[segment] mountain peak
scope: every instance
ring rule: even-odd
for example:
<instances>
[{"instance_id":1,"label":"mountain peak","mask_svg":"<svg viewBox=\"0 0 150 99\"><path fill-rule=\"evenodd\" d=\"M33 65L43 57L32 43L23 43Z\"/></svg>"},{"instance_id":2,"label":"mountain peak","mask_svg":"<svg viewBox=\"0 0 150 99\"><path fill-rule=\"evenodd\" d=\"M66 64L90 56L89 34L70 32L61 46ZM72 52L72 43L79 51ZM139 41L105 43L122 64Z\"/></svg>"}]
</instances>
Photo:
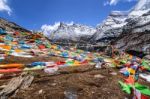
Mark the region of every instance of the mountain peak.
<instances>
[{"instance_id":1,"label":"mountain peak","mask_svg":"<svg viewBox=\"0 0 150 99\"><path fill-rule=\"evenodd\" d=\"M76 24L72 22L68 23L62 22L58 22L60 23L55 23L55 25L45 25L41 27L43 28L41 28L44 34L51 40L68 40L77 41L82 37L88 38L89 37L95 33L96 31L96 29L89 26L80 24Z\"/></svg>"},{"instance_id":2,"label":"mountain peak","mask_svg":"<svg viewBox=\"0 0 150 99\"><path fill-rule=\"evenodd\" d=\"M139 0L134 9L135 10L146 10L150 9L150 0Z\"/></svg>"},{"instance_id":3,"label":"mountain peak","mask_svg":"<svg viewBox=\"0 0 150 99\"><path fill-rule=\"evenodd\" d=\"M135 6L131 11L129 15L129 17L133 16L137 16L138 17L144 14L145 14L150 11L150 0L139 0L137 4Z\"/></svg>"}]
</instances>

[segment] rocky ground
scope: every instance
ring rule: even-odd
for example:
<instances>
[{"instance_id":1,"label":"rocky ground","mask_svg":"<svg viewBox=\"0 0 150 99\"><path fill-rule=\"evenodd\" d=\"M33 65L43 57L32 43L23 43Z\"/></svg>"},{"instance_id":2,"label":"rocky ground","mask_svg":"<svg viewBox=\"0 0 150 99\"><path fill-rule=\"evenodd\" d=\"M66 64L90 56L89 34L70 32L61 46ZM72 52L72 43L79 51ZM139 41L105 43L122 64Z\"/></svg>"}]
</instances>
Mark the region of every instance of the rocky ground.
<instances>
[{"instance_id":1,"label":"rocky ground","mask_svg":"<svg viewBox=\"0 0 150 99\"><path fill-rule=\"evenodd\" d=\"M121 89L118 83L119 80L123 80L124 77L119 73L117 69L112 68L108 67L103 69L95 69L94 65L82 65L84 66L72 67L68 67L59 69L58 73L54 75L49 75L45 73L43 72L45 71L33 71L28 73L34 75L34 80L29 88L22 90L17 91L12 95L11 95L10 99L123 99L128 98L126 99L131 99L131 96L124 93ZM7 63L9 60L9 63L29 63L35 61L41 61L39 60L48 61L48 60L55 61L62 60L62 58L54 57L45 57L47 58L42 57L38 57L30 59L23 58L9 57L2 63ZM0 79L0 85L5 85L10 81L11 77L7 78ZM144 81L145 80L140 80L140 82L145 84L146 85L150 86L150 84ZM112 75L111 73L116 71L117 75ZM6 74L9 75L15 75L13 74Z\"/></svg>"}]
</instances>

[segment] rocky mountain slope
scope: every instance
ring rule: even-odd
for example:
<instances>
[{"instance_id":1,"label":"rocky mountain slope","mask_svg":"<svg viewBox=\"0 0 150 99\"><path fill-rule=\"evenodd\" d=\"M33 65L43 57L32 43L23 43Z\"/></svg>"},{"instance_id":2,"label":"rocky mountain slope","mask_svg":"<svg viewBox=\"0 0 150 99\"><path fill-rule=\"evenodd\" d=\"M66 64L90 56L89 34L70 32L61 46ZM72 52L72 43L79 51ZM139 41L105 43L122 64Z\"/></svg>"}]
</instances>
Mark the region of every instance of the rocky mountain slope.
<instances>
[{"instance_id":1,"label":"rocky mountain slope","mask_svg":"<svg viewBox=\"0 0 150 99\"><path fill-rule=\"evenodd\" d=\"M22 27L13 22L7 21L6 19L0 18L0 28L1 28L7 31L14 31L27 32L31 32L29 30L25 29Z\"/></svg>"},{"instance_id":2,"label":"rocky mountain slope","mask_svg":"<svg viewBox=\"0 0 150 99\"><path fill-rule=\"evenodd\" d=\"M147 53L149 53L150 51L150 1L148 0L139 0L135 7L130 10L131 11L126 12L114 11L108 16L106 20L103 21L103 23L97 26L97 30L95 34L93 36L91 40L91 42L95 42L99 43L102 42L106 44L106 45L110 43L111 42L115 42L117 48L126 50L130 50L143 51Z\"/></svg>"},{"instance_id":3,"label":"rocky mountain slope","mask_svg":"<svg viewBox=\"0 0 150 99\"><path fill-rule=\"evenodd\" d=\"M95 34L93 36L91 40L92 42L96 41L97 42L108 42L117 37L121 34L119 33L122 33L122 27L128 23L124 21L127 19L127 12L115 11L114 11L107 17L108 18L101 23L103 24L99 24L97 27L97 30Z\"/></svg>"},{"instance_id":4,"label":"rocky mountain slope","mask_svg":"<svg viewBox=\"0 0 150 99\"><path fill-rule=\"evenodd\" d=\"M75 24L71 23L73 24L62 23L58 23L52 26L44 26L43 25L42 30L49 39L55 41L66 41L64 40L78 42L82 40L86 41L90 39L88 38L92 38L91 37L96 31L97 30L93 28L85 25Z\"/></svg>"},{"instance_id":5,"label":"rocky mountain slope","mask_svg":"<svg viewBox=\"0 0 150 99\"><path fill-rule=\"evenodd\" d=\"M118 37L124 30L128 28L133 28L134 26L133 32L142 32L146 30L149 30L148 26L150 18L149 14L150 8L149 10L150 6L150 1L148 0L139 0L139 1L135 7L130 11L126 12L117 11L113 11L107 18L107 19L103 21L103 23L97 26L97 31L94 35L92 39L93 40L100 42L98 41L104 41L104 40L108 42L109 42L113 39ZM136 24L133 23L135 22ZM132 26L130 25L133 24ZM142 27L144 28L141 28Z\"/></svg>"},{"instance_id":6,"label":"rocky mountain slope","mask_svg":"<svg viewBox=\"0 0 150 99\"><path fill-rule=\"evenodd\" d=\"M129 13L128 18L126 20L127 24L122 28L123 30L123 32L119 37L116 42L116 47L121 49L132 50L139 51L143 51L150 54L150 6L147 5L150 5L150 1L148 0L140 0L133 10Z\"/></svg>"}]
</instances>

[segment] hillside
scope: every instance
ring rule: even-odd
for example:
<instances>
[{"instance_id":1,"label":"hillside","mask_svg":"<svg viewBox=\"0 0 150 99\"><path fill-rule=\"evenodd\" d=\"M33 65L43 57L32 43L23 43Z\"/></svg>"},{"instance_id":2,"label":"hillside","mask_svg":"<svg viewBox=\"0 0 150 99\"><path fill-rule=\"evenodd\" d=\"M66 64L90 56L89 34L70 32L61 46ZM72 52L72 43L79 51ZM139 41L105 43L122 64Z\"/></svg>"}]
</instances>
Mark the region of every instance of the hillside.
<instances>
[{"instance_id":1,"label":"hillside","mask_svg":"<svg viewBox=\"0 0 150 99\"><path fill-rule=\"evenodd\" d=\"M43 25L41 32L32 32L14 23L0 17L0 99L136 99L138 96L138 99L150 99L150 29L150 4L149 0L139 0L138 4L134 8L129 11L112 11L110 15L100 24L95 28L88 26L80 24L59 22L54 25ZM86 48L83 50L82 51L82 46ZM93 49L89 52L88 48ZM143 58L144 55L148 55L147 56Z\"/></svg>"},{"instance_id":2,"label":"hillside","mask_svg":"<svg viewBox=\"0 0 150 99\"><path fill-rule=\"evenodd\" d=\"M14 31L27 32L31 32L29 30L25 29L22 27L13 22L7 21L6 19L2 18L0 18L0 28L2 28L6 30L7 31Z\"/></svg>"}]
</instances>

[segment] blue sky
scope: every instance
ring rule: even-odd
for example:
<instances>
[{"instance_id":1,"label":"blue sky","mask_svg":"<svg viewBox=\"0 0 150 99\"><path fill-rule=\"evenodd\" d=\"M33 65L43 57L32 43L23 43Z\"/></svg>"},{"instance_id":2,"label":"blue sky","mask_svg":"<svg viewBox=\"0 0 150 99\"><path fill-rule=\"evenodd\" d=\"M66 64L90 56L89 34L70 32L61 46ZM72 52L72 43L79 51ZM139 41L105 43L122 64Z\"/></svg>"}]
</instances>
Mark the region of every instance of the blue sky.
<instances>
[{"instance_id":1,"label":"blue sky","mask_svg":"<svg viewBox=\"0 0 150 99\"><path fill-rule=\"evenodd\" d=\"M28 29L33 30L39 30L43 24L53 24L56 22L71 22L83 24L88 25L95 26L100 23L108 16L110 12L114 10L118 10L125 11L131 9L137 2L137 0L0 0L0 17L2 17L14 22Z\"/></svg>"}]
</instances>

